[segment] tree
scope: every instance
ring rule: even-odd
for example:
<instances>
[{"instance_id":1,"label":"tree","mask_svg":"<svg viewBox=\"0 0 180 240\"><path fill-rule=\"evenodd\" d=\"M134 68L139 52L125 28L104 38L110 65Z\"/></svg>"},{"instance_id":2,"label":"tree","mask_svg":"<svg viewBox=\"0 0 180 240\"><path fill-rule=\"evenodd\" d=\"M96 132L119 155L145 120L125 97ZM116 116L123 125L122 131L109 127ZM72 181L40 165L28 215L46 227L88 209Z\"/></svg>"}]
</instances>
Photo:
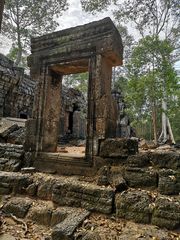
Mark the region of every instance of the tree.
<instances>
[{"instance_id":1,"label":"tree","mask_svg":"<svg viewBox=\"0 0 180 240\"><path fill-rule=\"evenodd\" d=\"M179 29L180 25L179 10L179 1L175 0L126 0L122 1L110 0L108 2L103 0L96 1L92 0L81 0L83 8L86 11L95 13L97 11L105 9L111 4L114 3L117 7L114 12L115 17L118 22L131 23L134 27L140 34L143 39L146 35L150 35L158 41L159 37L163 40L170 41L173 48L173 59L171 59L171 63L179 59ZM166 115L167 110L167 106L166 97L167 96L166 89L166 80L162 78L163 84L164 93L164 97L162 100L162 131L161 138L163 135L162 141L166 142L167 136L167 128L171 128L170 125L169 120ZM154 65L155 58L153 55L151 61ZM153 111L154 118L156 118L156 111ZM155 124L153 128L157 128ZM93 3L96 2L96 4Z\"/></svg>"},{"instance_id":2,"label":"tree","mask_svg":"<svg viewBox=\"0 0 180 240\"><path fill-rule=\"evenodd\" d=\"M97 0L99 1L91 0L81 0L82 7L85 11L93 13L107 9L111 4L115 4L116 8L114 12L115 18L116 16L117 21L126 23L129 22L133 23L136 28L144 38L145 35L158 35L163 32L166 37L171 36L169 35L174 34L174 29L178 29L180 20L179 19L179 1L177 0L123 0L125 1L117 0Z\"/></svg>"},{"instance_id":3,"label":"tree","mask_svg":"<svg viewBox=\"0 0 180 240\"><path fill-rule=\"evenodd\" d=\"M86 72L78 74L73 74L65 76L63 80L63 84L68 87L71 87L77 89L82 92L85 97L87 98L88 86L88 73Z\"/></svg>"},{"instance_id":4,"label":"tree","mask_svg":"<svg viewBox=\"0 0 180 240\"><path fill-rule=\"evenodd\" d=\"M128 74L127 67L126 67L130 59L131 54L135 43L133 36L129 34L127 27L122 25L123 24L119 24L118 23L117 28L121 36L123 45L123 66L120 66L113 68L112 79L112 86L114 89L118 89L122 92L123 90L124 92L126 88L125 88L127 81L127 72Z\"/></svg>"},{"instance_id":5,"label":"tree","mask_svg":"<svg viewBox=\"0 0 180 240\"><path fill-rule=\"evenodd\" d=\"M168 104L173 100L175 102L178 98L174 95L179 87L178 83L178 79L172 65L171 60L171 55L173 48L170 43L166 40L161 40L156 37L147 36L139 41L138 46L133 50L131 61L128 67L129 71L128 95L127 99L132 107L131 111L135 110L138 117L144 115L151 113L153 122L154 132L154 139L157 143L157 110L161 108L161 103L164 102L167 104L166 110L162 108L161 112L166 115L166 126L172 141L174 141L172 132L171 127L169 123L169 119L167 116L168 112L168 108L171 109L172 105Z\"/></svg>"},{"instance_id":6,"label":"tree","mask_svg":"<svg viewBox=\"0 0 180 240\"><path fill-rule=\"evenodd\" d=\"M4 7L5 0L0 0L0 32L1 30L2 20Z\"/></svg>"},{"instance_id":7,"label":"tree","mask_svg":"<svg viewBox=\"0 0 180 240\"><path fill-rule=\"evenodd\" d=\"M118 1L116 0L81 0L82 7L86 12L90 12L94 14L95 13L103 10L107 10L107 9L112 3L116 3Z\"/></svg>"},{"instance_id":8,"label":"tree","mask_svg":"<svg viewBox=\"0 0 180 240\"><path fill-rule=\"evenodd\" d=\"M36 36L49 32L54 31L59 24L55 21L55 17L59 17L68 7L67 0L35 0L6 0L5 4L4 15L4 19L2 27L2 33L11 39L18 50L15 65L19 65L22 59L22 53L25 48L29 45L31 35Z\"/></svg>"}]
</instances>

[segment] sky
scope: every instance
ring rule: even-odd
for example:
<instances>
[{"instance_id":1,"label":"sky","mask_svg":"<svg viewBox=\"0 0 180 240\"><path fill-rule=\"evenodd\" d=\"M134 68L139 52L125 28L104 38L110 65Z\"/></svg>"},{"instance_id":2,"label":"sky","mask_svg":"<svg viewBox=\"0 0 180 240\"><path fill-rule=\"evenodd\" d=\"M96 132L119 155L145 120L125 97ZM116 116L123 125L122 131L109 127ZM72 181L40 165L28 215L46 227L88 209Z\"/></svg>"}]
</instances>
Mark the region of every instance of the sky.
<instances>
[{"instance_id":1,"label":"sky","mask_svg":"<svg viewBox=\"0 0 180 240\"><path fill-rule=\"evenodd\" d=\"M107 17L111 17L112 21L113 19L112 11L109 11L111 10L101 13L99 13L96 15L89 14L82 11L80 0L68 0L69 4L69 9L58 19L59 25L60 26L56 29L59 30L85 24L89 22L101 19ZM11 41L8 39L4 39L0 33L0 53L7 54L11 46ZM180 62L179 62L175 64L175 68L179 70L180 70ZM135 31L131 28L131 32L132 34L132 31L135 36ZM113 8L112 6L111 9Z\"/></svg>"},{"instance_id":2,"label":"sky","mask_svg":"<svg viewBox=\"0 0 180 240\"><path fill-rule=\"evenodd\" d=\"M80 0L68 0L69 4L69 9L58 19L59 25L60 26L56 29L59 30L85 24L89 22L101 19L108 16L112 18L113 19L112 13L109 11L108 11L104 13L99 13L98 15L94 15L88 14L82 11ZM0 53L7 54L11 46L11 41L8 39L4 39L0 33Z\"/></svg>"}]
</instances>

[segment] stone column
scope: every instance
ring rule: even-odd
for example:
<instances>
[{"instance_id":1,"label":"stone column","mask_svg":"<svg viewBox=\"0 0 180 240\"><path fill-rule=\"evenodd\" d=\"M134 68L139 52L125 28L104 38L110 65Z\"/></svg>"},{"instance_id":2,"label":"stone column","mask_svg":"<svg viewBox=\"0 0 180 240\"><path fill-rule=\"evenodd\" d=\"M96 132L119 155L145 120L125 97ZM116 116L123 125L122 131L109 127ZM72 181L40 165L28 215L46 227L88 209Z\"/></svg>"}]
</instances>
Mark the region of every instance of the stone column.
<instances>
[{"instance_id":1,"label":"stone column","mask_svg":"<svg viewBox=\"0 0 180 240\"><path fill-rule=\"evenodd\" d=\"M61 108L61 96L60 96L62 84L62 76L57 74L53 72L47 68L44 68L43 72L38 76L38 80L39 79L35 97L33 109L33 118L27 122L27 135L26 139L25 148L31 148L31 151L40 152L55 152L57 147L57 142L59 131L60 110Z\"/></svg>"},{"instance_id":2,"label":"stone column","mask_svg":"<svg viewBox=\"0 0 180 240\"><path fill-rule=\"evenodd\" d=\"M106 58L101 55L96 55L98 56L94 56L90 59L89 66L89 74L88 105L87 128L87 135L86 156L88 157L98 155L99 149L99 141L108 137L115 137L116 131L116 126L117 112L115 103L112 98L111 93L112 69L111 65Z\"/></svg>"}]
</instances>

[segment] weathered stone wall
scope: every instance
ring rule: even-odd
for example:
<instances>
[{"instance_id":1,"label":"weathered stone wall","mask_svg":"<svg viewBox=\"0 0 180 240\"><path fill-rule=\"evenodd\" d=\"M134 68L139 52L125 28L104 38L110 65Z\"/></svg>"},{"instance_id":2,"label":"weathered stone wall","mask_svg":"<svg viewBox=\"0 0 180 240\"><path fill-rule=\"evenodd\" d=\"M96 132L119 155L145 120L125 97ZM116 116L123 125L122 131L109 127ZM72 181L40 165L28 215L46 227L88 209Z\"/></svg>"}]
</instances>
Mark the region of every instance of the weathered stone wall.
<instances>
[{"instance_id":1,"label":"weathered stone wall","mask_svg":"<svg viewBox=\"0 0 180 240\"><path fill-rule=\"evenodd\" d=\"M127 152L121 151L118 152L114 143L114 149L112 149L111 145L108 141L107 144L103 143L101 150L101 155L106 160L107 166L101 170L98 180L99 184L107 185L110 184L116 191L115 204L116 212L116 216L122 218L140 223L145 223L154 224L160 227L165 227L169 229L179 228L180 220L180 199L179 195L180 191L180 153L176 152L148 152L131 155ZM108 152L107 148L109 144L110 148ZM125 155L129 155L127 158L124 158Z\"/></svg>"},{"instance_id":2,"label":"weathered stone wall","mask_svg":"<svg viewBox=\"0 0 180 240\"><path fill-rule=\"evenodd\" d=\"M24 74L24 69L20 68L14 67L14 63L6 57L1 54L0 55L0 116L16 117L20 117L25 118L31 117L33 101L34 97L35 82L32 81L29 77Z\"/></svg>"},{"instance_id":3,"label":"weathered stone wall","mask_svg":"<svg viewBox=\"0 0 180 240\"><path fill-rule=\"evenodd\" d=\"M70 135L75 138L85 138L86 134L86 123L87 105L86 100L81 92L77 90L72 88L68 88L64 86L62 88L62 102L60 120L60 136Z\"/></svg>"},{"instance_id":4,"label":"weathered stone wall","mask_svg":"<svg viewBox=\"0 0 180 240\"><path fill-rule=\"evenodd\" d=\"M21 68L14 67L14 63L6 57L0 53L0 117L30 118L32 115L34 96L36 86L35 82L31 80L29 76L24 74L24 70ZM72 133L74 137L80 138L78 137L84 138L85 134L86 122L85 123L86 102L82 94L77 90L71 88L67 88L63 86L62 91L62 104L60 124L60 135L62 136L68 133ZM75 111L82 114L76 114L76 117L73 116Z\"/></svg>"},{"instance_id":5,"label":"weathered stone wall","mask_svg":"<svg viewBox=\"0 0 180 240\"><path fill-rule=\"evenodd\" d=\"M11 194L24 194L28 196L46 200L50 200L61 206L65 206L81 207L91 211L95 211L108 214L115 213L117 217L123 218L140 223L145 223L152 224L170 229L175 229L179 227L180 223L180 165L180 153L176 152L156 152L152 153L148 152L134 155L132 151L132 144L128 144L128 151L125 151L125 142L123 138L122 146L123 150L120 146L120 141L113 150L112 144L108 141L106 146L103 142L101 149L101 159L106 165L98 171L97 175L92 183L81 181L79 177L69 177L50 175L36 173L26 174L1 172L4 171L18 171L25 172L25 169L21 169L26 163L28 156L26 153L24 158L22 146L16 147L15 145L3 144L0 145L0 154L1 159L0 164L1 169L0 176L0 195ZM90 166L85 166L86 171L91 170L96 172L97 168ZM116 154L107 154L108 144L110 147L110 151ZM119 148L123 151L118 151Z\"/></svg>"}]
</instances>

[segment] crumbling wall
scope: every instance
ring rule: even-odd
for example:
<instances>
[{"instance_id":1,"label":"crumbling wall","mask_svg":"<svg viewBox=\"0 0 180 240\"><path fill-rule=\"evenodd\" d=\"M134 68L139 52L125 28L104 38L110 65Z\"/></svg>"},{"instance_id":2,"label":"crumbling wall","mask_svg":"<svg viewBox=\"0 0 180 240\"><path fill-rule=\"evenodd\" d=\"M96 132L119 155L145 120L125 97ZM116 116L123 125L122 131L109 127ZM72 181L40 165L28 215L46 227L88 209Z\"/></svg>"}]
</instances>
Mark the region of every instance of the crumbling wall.
<instances>
[{"instance_id":1,"label":"crumbling wall","mask_svg":"<svg viewBox=\"0 0 180 240\"><path fill-rule=\"evenodd\" d=\"M4 55L0 54L0 117L4 117L2 116L9 117L19 117L26 118L31 117L33 101L34 97L35 82L32 81L29 76L25 75L24 73L24 69L20 68L14 67L14 63L6 57Z\"/></svg>"},{"instance_id":2,"label":"crumbling wall","mask_svg":"<svg viewBox=\"0 0 180 240\"><path fill-rule=\"evenodd\" d=\"M31 117L32 113L33 103L36 84L29 76L24 74L24 69L15 67L13 61L4 56L5 55L0 54L0 117L9 117L22 118L26 119ZM63 86L62 91L62 105L60 123L60 136L65 136L63 135L70 134L76 138L85 138L86 120L85 122L86 114L86 101L83 96L81 92L72 88L68 88Z\"/></svg>"},{"instance_id":3,"label":"crumbling wall","mask_svg":"<svg viewBox=\"0 0 180 240\"><path fill-rule=\"evenodd\" d=\"M86 100L83 95L80 91L72 88L68 88L64 86L62 88L62 104L60 120L60 136L70 135L75 138L85 138L86 134L86 120L87 108L87 104Z\"/></svg>"}]
</instances>

